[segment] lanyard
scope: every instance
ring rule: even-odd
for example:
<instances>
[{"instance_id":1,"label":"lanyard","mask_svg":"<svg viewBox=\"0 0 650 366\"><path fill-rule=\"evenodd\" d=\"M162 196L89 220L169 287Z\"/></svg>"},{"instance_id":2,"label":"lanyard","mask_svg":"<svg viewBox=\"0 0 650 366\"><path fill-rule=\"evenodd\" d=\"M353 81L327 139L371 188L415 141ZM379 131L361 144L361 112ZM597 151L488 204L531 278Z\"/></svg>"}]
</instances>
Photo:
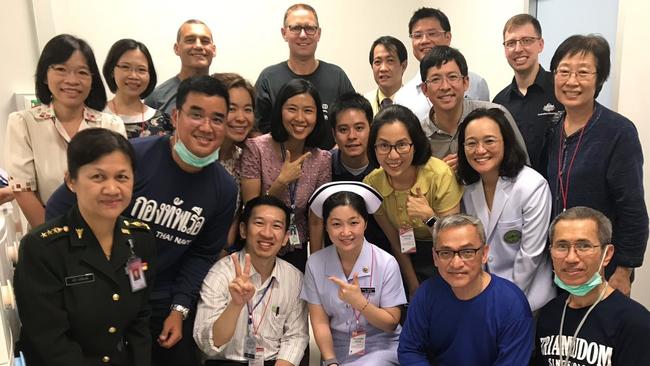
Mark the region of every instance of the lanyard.
<instances>
[{"instance_id":1,"label":"lanyard","mask_svg":"<svg viewBox=\"0 0 650 366\"><path fill-rule=\"evenodd\" d=\"M290 200L290 205L292 212L294 212L296 207L296 194L298 183L299 177L298 179L290 183L289 183L288 187ZM282 157L282 161L285 162L286 158L286 154L284 144L280 142L280 148Z\"/></svg>"},{"instance_id":2,"label":"lanyard","mask_svg":"<svg viewBox=\"0 0 650 366\"><path fill-rule=\"evenodd\" d=\"M275 277L272 277L269 283L262 293L262 295L257 302L252 308L250 302L247 303L248 317L248 325L253 327L253 335L256 335L264 319L265 314L272 295L273 290L272 286L275 279ZM269 294L269 298L266 303L263 311L257 326L255 326L254 318L253 317L253 313L263 300L269 289L271 287L271 291Z\"/></svg>"},{"instance_id":3,"label":"lanyard","mask_svg":"<svg viewBox=\"0 0 650 366\"><path fill-rule=\"evenodd\" d=\"M572 339L568 341L566 359L565 361L562 354L563 346L563 340L562 336L563 328L565 317L566 309L569 303L570 295L567 299L564 306L561 319L559 333L559 346L560 366L568 366L570 356L572 352L571 348L572 344L571 340L573 340L573 344L575 345L575 341L578 334L587 318L590 313L595 307L603 298L608 286L608 282L605 282L605 285L595 303L591 305L577 327L575 331Z\"/></svg>"},{"instance_id":4,"label":"lanyard","mask_svg":"<svg viewBox=\"0 0 650 366\"><path fill-rule=\"evenodd\" d=\"M375 252L373 247L372 249L371 265L370 276L370 282L369 287L373 288L372 287L372 283L374 271L375 256ZM359 326L359 320L361 315L361 311L356 311L353 307L352 309L354 318L355 318L357 329ZM366 300L368 300L370 293L367 293L365 296Z\"/></svg>"},{"instance_id":5,"label":"lanyard","mask_svg":"<svg viewBox=\"0 0 650 366\"><path fill-rule=\"evenodd\" d=\"M588 122L581 130L576 147L574 151L567 170L566 175L566 186L562 177L562 167L564 162L563 155L563 149L564 147L563 140L566 141L566 139L563 139L564 135L564 130L563 126L561 126L559 146L558 159L558 173L559 187L562 198L563 207L563 211L566 210L567 206L570 177L571 170L578 151L580 147L582 138L585 130L586 130Z\"/></svg>"}]
</instances>

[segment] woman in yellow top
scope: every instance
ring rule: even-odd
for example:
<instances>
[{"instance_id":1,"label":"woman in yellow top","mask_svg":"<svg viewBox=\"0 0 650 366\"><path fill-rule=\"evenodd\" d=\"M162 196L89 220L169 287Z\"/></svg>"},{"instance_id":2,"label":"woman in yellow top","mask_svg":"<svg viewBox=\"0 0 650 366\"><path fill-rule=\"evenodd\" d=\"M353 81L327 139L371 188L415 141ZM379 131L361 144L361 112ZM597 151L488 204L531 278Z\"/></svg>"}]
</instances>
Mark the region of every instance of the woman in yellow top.
<instances>
[{"instance_id":1,"label":"woman in yellow top","mask_svg":"<svg viewBox=\"0 0 650 366\"><path fill-rule=\"evenodd\" d=\"M431 156L430 145L416 116L407 108L400 105L395 105L385 108L376 115L371 128L368 145L368 153L370 161L381 166L366 177L363 181L381 193L384 198L382 205L375 215L376 221L385 233L390 242L395 256L399 263L408 287L409 295L413 295L420 282L434 275L435 270L432 259L432 240L430 228L438 217L458 213L460 201L462 197L462 189L457 182L453 173L446 163Z\"/></svg>"}]
</instances>

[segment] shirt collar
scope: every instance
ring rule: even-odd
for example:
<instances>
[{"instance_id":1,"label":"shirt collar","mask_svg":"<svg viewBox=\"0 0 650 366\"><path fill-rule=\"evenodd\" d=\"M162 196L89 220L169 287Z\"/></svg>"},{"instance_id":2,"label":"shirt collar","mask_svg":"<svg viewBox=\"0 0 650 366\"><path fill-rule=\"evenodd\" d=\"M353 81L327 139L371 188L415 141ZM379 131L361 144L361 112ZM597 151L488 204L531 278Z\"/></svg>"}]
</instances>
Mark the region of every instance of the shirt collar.
<instances>
[{"instance_id":1,"label":"shirt collar","mask_svg":"<svg viewBox=\"0 0 650 366\"><path fill-rule=\"evenodd\" d=\"M275 277L275 282L279 282L280 277L278 271L279 273L278 266L278 260L276 256L276 260L271 274L264 283L261 283L261 275L255 268L251 263L250 278L256 278L259 283L260 281L259 288L256 290L264 289L269 282ZM238 252L238 256L242 270L243 270L245 263L245 259L246 249L243 249Z\"/></svg>"},{"instance_id":2,"label":"shirt collar","mask_svg":"<svg viewBox=\"0 0 650 366\"><path fill-rule=\"evenodd\" d=\"M51 119L56 118L55 113L51 104L49 105L40 105L33 108L29 111L33 116L35 120L47 120ZM101 121L101 117L102 113L93 109L83 106L83 118L88 122L97 122Z\"/></svg>"}]
</instances>

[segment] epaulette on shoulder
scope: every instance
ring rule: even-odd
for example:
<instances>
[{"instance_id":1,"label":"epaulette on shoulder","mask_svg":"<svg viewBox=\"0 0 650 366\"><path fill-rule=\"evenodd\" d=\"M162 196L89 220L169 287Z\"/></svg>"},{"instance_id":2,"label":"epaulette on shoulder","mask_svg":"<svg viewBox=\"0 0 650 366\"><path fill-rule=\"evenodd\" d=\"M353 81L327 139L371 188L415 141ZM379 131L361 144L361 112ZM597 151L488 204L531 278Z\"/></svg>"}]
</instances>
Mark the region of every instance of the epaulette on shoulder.
<instances>
[{"instance_id":1,"label":"epaulette on shoulder","mask_svg":"<svg viewBox=\"0 0 650 366\"><path fill-rule=\"evenodd\" d=\"M56 226L52 227L44 227L39 231L38 235L40 238L49 240L57 238L63 235L63 234L67 234L70 230L68 226Z\"/></svg>"},{"instance_id":2,"label":"epaulette on shoulder","mask_svg":"<svg viewBox=\"0 0 650 366\"><path fill-rule=\"evenodd\" d=\"M136 220L132 221L124 220L125 227L129 229L138 229L146 231L150 231L150 228L148 224L144 222Z\"/></svg>"}]
</instances>

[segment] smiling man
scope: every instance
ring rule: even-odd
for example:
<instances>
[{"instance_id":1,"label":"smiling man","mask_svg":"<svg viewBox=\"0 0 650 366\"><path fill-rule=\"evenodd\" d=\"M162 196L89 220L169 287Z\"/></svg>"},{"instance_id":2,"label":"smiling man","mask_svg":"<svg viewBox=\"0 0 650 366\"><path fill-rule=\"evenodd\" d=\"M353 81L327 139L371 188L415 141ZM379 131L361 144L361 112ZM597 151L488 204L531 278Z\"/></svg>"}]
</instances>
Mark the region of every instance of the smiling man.
<instances>
[{"instance_id":1,"label":"smiling man","mask_svg":"<svg viewBox=\"0 0 650 366\"><path fill-rule=\"evenodd\" d=\"M208 76L186 78L179 86L176 107L171 117L176 131L173 136L153 136L131 140L136 156L136 165L134 191L131 204L123 214L147 223L156 237L158 254L156 278L150 300L152 310L150 328L154 341L152 354L154 366L196 365L196 347L191 336L196 304L203 279L218 257L220 251L226 243L228 229L233 218L237 193L233 179L217 161L219 148L223 142L229 102L228 90L224 84ZM54 193L46 208L46 219L53 218L65 212L76 200L64 185ZM119 301L119 294L112 299Z\"/></svg>"},{"instance_id":2,"label":"smiling man","mask_svg":"<svg viewBox=\"0 0 650 366\"><path fill-rule=\"evenodd\" d=\"M339 66L316 59L315 54L322 30L319 25L318 17L314 8L306 4L294 4L287 9L284 16L284 22L281 31L282 36L289 48L289 59L266 68L261 72L256 82L256 126L263 134L270 131L271 112L280 89L289 81L296 78L301 78L310 81L318 90L321 100L324 117L327 121L329 107L341 94L355 91L346 74ZM334 144L332 135L328 133L319 147L329 150Z\"/></svg>"},{"instance_id":3,"label":"smiling man","mask_svg":"<svg viewBox=\"0 0 650 366\"><path fill-rule=\"evenodd\" d=\"M452 38L451 27L449 19L441 10L427 7L423 7L415 11L409 22L408 29L412 44L413 55L420 62L432 50L439 46L450 46ZM422 92L421 85L423 81L417 73L413 79L404 85L397 94L394 102L406 106L414 112L421 122L427 117L431 106L430 102ZM464 96L469 99L489 101L489 91L487 83L480 75L473 73L467 73L468 86L464 91Z\"/></svg>"},{"instance_id":4,"label":"smiling man","mask_svg":"<svg viewBox=\"0 0 650 366\"><path fill-rule=\"evenodd\" d=\"M577 206L568 209L557 216L549 227L550 251L557 285L566 291L550 302L540 310L536 329L534 366L559 365L607 366L616 365L650 365L650 348L647 343L650 336L650 313L643 306L612 287L604 279L604 269L612 259L615 248L611 243L612 227L610 220L599 211L587 207Z\"/></svg>"},{"instance_id":5,"label":"smiling man","mask_svg":"<svg viewBox=\"0 0 650 366\"><path fill-rule=\"evenodd\" d=\"M564 108L556 99L554 91L554 81L552 73L544 69L539 63L539 54L543 51L544 41L540 24L538 20L529 14L518 14L509 19L504 26L503 35L503 43L505 56L514 73L513 82L496 95L493 101L507 108L513 116L525 141L530 158L532 168L545 175L546 164L542 155L550 126Z\"/></svg>"},{"instance_id":6,"label":"smiling man","mask_svg":"<svg viewBox=\"0 0 650 366\"><path fill-rule=\"evenodd\" d=\"M423 129L431 144L432 155L444 161L455 171L457 165L458 137L457 131L458 127L465 117L472 111L479 108L498 108L504 111L508 122L512 125L517 141L526 152L524 141L510 113L502 106L493 103L463 98L469 86L468 69L465 58L457 49L446 46L437 46L425 56L420 64L420 75L422 82L422 91L432 105L428 116L421 122Z\"/></svg>"},{"instance_id":7,"label":"smiling man","mask_svg":"<svg viewBox=\"0 0 650 366\"><path fill-rule=\"evenodd\" d=\"M382 36L373 42L370 51L369 60L373 73L373 77L378 87L364 95L370 102L372 107L373 115L376 115L380 108L393 104L395 95L402 86L402 78L408 63L408 55L405 45L397 38L390 36Z\"/></svg>"},{"instance_id":8,"label":"smiling man","mask_svg":"<svg viewBox=\"0 0 650 366\"><path fill-rule=\"evenodd\" d=\"M515 284L483 270L488 258L489 247L485 240L484 228L479 219L466 215L459 214L440 218L433 227L433 259L440 275L427 280L419 287L409 308L406 321L400 337L398 356L401 365L527 365L532 351L533 321L529 305L524 294Z\"/></svg>"},{"instance_id":9,"label":"smiling man","mask_svg":"<svg viewBox=\"0 0 650 366\"><path fill-rule=\"evenodd\" d=\"M227 257L223 258L213 266L204 280L194 328L194 337L206 359L205 366L227 366L249 364L284 366L299 365L309 341L306 303L298 297L302 286L302 273L287 262L277 257L279 250L288 243L289 208L280 200L273 196L265 195L254 198L247 202L241 216L239 232L245 248Z\"/></svg>"},{"instance_id":10,"label":"smiling man","mask_svg":"<svg viewBox=\"0 0 650 366\"><path fill-rule=\"evenodd\" d=\"M176 103L177 90L181 82L189 77L209 74L209 68L216 54L216 50L211 31L205 23L199 20L191 19L184 22L180 27L177 33L177 39L174 45L174 51L181 61L181 69L178 75L171 78L160 85L146 98L145 103L150 107L164 112L171 116Z\"/></svg>"}]
</instances>

